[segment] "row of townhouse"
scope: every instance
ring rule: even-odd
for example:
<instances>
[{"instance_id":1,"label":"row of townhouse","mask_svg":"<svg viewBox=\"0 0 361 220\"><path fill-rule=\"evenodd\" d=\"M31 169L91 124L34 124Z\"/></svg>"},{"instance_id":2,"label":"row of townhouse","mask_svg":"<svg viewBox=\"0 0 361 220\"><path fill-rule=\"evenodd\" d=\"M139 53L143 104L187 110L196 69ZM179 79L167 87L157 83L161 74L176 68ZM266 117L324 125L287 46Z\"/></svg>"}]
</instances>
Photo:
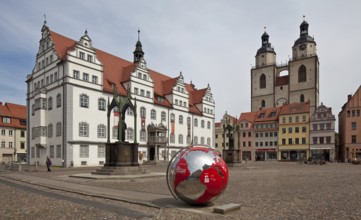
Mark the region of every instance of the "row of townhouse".
<instances>
[{"instance_id":1,"label":"row of townhouse","mask_svg":"<svg viewBox=\"0 0 361 220\"><path fill-rule=\"evenodd\" d=\"M315 109L314 113L310 114L310 102L303 103L293 103L279 107L269 108L263 108L256 112L252 112L242 113L238 119L234 120L230 120L231 116L225 114L221 122L216 124L216 144L219 138L223 139L220 146L218 144L214 147L220 152L232 149L238 152L239 156L242 160L249 160L253 161L264 160L292 161L301 160L305 160L311 157L314 159L323 159L332 162L335 158L335 118L332 113L332 109L327 107L322 104ZM233 129L223 129L229 127Z\"/></svg>"},{"instance_id":2,"label":"row of townhouse","mask_svg":"<svg viewBox=\"0 0 361 220\"><path fill-rule=\"evenodd\" d=\"M31 164L36 163L44 164L47 156L53 160L53 164L66 167L77 166L97 166L105 163L105 146L108 139L112 142L117 141L119 115L125 117L126 128L125 135L125 141L139 143L138 154L139 162L148 161L167 160L180 149L192 143L213 146L215 106L210 86L198 90L192 83L185 83L182 73L175 77L170 77L152 70L148 69L138 31L138 40L135 46L133 63L93 47L93 43L87 32L77 41L61 35L49 29L45 21L41 31L42 35L34 69L27 77L28 137L29 160ZM136 104L136 113L129 109L120 113L118 109L114 109L110 114L109 125L107 119L107 111L109 102L113 97L114 92L124 97L129 94L133 104Z\"/></svg>"},{"instance_id":3,"label":"row of townhouse","mask_svg":"<svg viewBox=\"0 0 361 220\"><path fill-rule=\"evenodd\" d=\"M5 163L15 161L21 162L26 160L26 124L26 106L10 103L4 103L0 102L0 144L0 163Z\"/></svg>"}]
</instances>

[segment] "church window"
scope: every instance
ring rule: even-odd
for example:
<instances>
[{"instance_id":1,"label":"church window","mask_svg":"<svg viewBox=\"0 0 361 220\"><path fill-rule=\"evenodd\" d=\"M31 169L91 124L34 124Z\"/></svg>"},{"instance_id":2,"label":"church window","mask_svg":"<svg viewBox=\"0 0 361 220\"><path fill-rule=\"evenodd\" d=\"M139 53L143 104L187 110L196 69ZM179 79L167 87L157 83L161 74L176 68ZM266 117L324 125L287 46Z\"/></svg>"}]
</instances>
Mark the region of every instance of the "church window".
<instances>
[{"instance_id":1,"label":"church window","mask_svg":"<svg viewBox=\"0 0 361 220\"><path fill-rule=\"evenodd\" d=\"M262 100L261 102L261 106L262 108L265 107L265 100Z\"/></svg>"},{"instance_id":2,"label":"church window","mask_svg":"<svg viewBox=\"0 0 361 220\"><path fill-rule=\"evenodd\" d=\"M304 65L300 66L300 67L298 71L298 82L306 82L307 75L306 71L306 67Z\"/></svg>"},{"instance_id":3,"label":"church window","mask_svg":"<svg viewBox=\"0 0 361 220\"><path fill-rule=\"evenodd\" d=\"M304 102L305 100L304 95L302 93L300 97L300 102Z\"/></svg>"},{"instance_id":4,"label":"church window","mask_svg":"<svg viewBox=\"0 0 361 220\"><path fill-rule=\"evenodd\" d=\"M261 90L262 88L266 88L266 78L265 74L262 74L260 77L260 86Z\"/></svg>"}]
</instances>

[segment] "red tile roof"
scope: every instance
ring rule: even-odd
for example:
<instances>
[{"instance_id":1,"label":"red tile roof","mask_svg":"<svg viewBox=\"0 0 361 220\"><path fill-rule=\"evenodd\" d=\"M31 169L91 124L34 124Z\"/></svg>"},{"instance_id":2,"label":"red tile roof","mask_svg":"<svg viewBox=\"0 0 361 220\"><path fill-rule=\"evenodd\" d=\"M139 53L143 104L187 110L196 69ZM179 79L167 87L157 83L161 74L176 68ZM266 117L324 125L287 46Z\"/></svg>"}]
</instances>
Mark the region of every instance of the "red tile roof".
<instances>
[{"instance_id":1,"label":"red tile roof","mask_svg":"<svg viewBox=\"0 0 361 220\"><path fill-rule=\"evenodd\" d=\"M20 120L26 120L26 106L10 103L6 103L3 105L0 101L0 118L1 116L0 123L0 127L12 127L17 128L26 129L26 125L22 125L20 124ZM7 117L11 118L11 123L3 123L2 117Z\"/></svg>"},{"instance_id":2,"label":"red tile roof","mask_svg":"<svg viewBox=\"0 0 361 220\"><path fill-rule=\"evenodd\" d=\"M122 83L130 80L130 74L134 71L135 67L134 63L123 59L98 49L95 49L97 57L103 64L103 89L105 92L112 93L113 91L112 84L116 84L118 92L122 95L126 95L126 87L125 89ZM164 96L171 93L174 86L177 78L171 78L167 76L152 70L149 70L150 76L154 82L154 104L164 105L170 107L170 103L166 104L162 102L158 102L156 99L157 96ZM50 31L50 34L55 46L55 50L60 60L66 61L67 57L67 51L73 50L77 42L76 41L59 34L53 31ZM190 110L188 111L198 114L202 114L200 110L194 105L202 102L202 99L205 93L206 89L198 90L194 88L190 85L186 83L186 88L189 93L189 98Z\"/></svg>"},{"instance_id":3,"label":"red tile roof","mask_svg":"<svg viewBox=\"0 0 361 220\"><path fill-rule=\"evenodd\" d=\"M281 115L297 114L304 113L309 113L310 111L310 103L308 100L307 102L301 103L293 103L286 105L282 106L282 108L280 114Z\"/></svg>"},{"instance_id":4,"label":"red tile roof","mask_svg":"<svg viewBox=\"0 0 361 220\"><path fill-rule=\"evenodd\" d=\"M275 107L271 108L264 108L258 111L257 112L256 119L255 117L255 122L259 122L274 121L278 121L278 118L282 107ZM261 117L261 114L263 114L263 117ZM273 113L273 117L272 115Z\"/></svg>"},{"instance_id":5,"label":"red tile roof","mask_svg":"<svg viewBox=\"0 0 361 220\"><path fill-rule=\"evenodd\" d=\"M289 75L284 75L286 76L282 76L276 77L275 87L276 86L288 85L289 83Z\"/></svg>"},{"instance_id":6,"label":"red tile roof","mask_svg":"<svg viewBox=\"0 0 361 220\"><path fill-rule=\"evenodd\" d=\"M253 123L257 114L257 112L248 112L244 113L241 113L240 118L239 116L239 121L249 121L247 122Z\"/></svg>"}]
</instances>

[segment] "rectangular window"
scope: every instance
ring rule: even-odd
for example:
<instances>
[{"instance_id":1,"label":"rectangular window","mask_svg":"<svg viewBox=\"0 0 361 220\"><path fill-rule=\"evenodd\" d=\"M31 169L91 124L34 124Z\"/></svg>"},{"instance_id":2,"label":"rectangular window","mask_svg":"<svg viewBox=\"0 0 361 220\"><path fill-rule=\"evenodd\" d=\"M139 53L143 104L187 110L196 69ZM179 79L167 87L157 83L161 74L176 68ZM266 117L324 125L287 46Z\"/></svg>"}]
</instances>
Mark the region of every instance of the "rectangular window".
<instances>
[{"instance_id":1,"label":"rectangular window","mask_svg":"<svg viewBox=\"0 0 361 220\"><path fill-rule=\"evenodd\" d=\"M352 122L352 130L356 130L356 129L357 125L356 127L356 122Z\"/></svg>"},{"instance_id":2,"label":"rectangular window","mask_svg":"<svg viewBox=\"0 0 361 220\"><path fill-rule=\"evenodd\" d=\"M297 144L298 146L299 142L299 138L295 138L295 144Z\"/></svg>"},{"instance_id":3,"label":"rectangular window","mask_svg":"<svg viewBox=\"0 0 361 220\"><path fill-rule=\"evenodd\" d=\"M292 121L292 116L289 116L289 123L292 123L293 119Z\"/></svg>"},{"instance_id":4,"label":"rectangular window","mask_svg":"<svg viewBox=\"0 0 361 220\"><path fill-rule=\"evenodd\" d=\"M355 110L352 110L352 117L355 117Z\"/></svg>"},{"instance_id":5,"label":"rectangular window","mask_svg":"<svg viewBox=\"0 0 361 220\"><path fill-rule=\"evenodd\" d=\"M92 62L93 58L91 54L90 56L88 53L87 58L87 60L90 62Z\"/></svg>"},{"instance_id":6,"label":"rectangular window","mask_svg":"<svg viewBox=\"0 0 361 220\"><path fill-rule=\"evenodd\" d=\"M302 138L302 144L306 144L306 138Z\"/></svg>"},{"instance_id":7,"label":"rectangular window","mask_svg":"<svg viewBox=\"0 0 361 220\"><path fill-rule=\"evenodd\" d=\"M286 117L282 117L282 123L286 123Z\"/></svg>"},{"instance_id":8,"label":"rectangular window","mask_svg":"<svg viewBox=\"0 0 361 220\"><path fill-rule=\"evenodd\" d=\"M243 142L243 147L247 146L246 145L246 142L244 140Z\"/></svg>"},{"instance_id":9,"label":"rectangular window","mask_svg":"<svg viewBox=\"0 0 361 220\"><path fill-rule=\"evenodd\" d=\"M89 74L87 73L83 73L83 80L85 81L89 81Z\"/></svg>"},{"instance_id":10,"label":"rectangular window","mask_svg":"<svg viewBox=\"0 0 361 220\"><path fill-rule=\"evenodd\" d=\"M92 83L97 84L98 82L98 77L93 75L92 78Z\"/></svg>"},{"instance_id":11,"label":"rectangular window","mask_svg":"<svg viewBox=\"0 0 361 220\"><path fill-rule=\"evenodd\" d=\"M13 130L9 130L9 136L13 136Z\"/></svg>"},{"instance_id":12,"label":"rectangular window","mask_svg":"<svg viewBox=\"0 0 361 220\"><path fill-rule=\"evenodd\" d=\"M351 143L356 143L356 135L352 135L351 138Z\"/></svg>"},{"instance_id":13,"label":"rectangular window","mask_svg":"<svg viewBox=\"0 0 361 220\"><path fill-rule=\"evenodd\" d=\"M1 143L1 147L4 148L5 148L5 141L2 141Z\"/></svg>"},{"instance_id":14,"label":"rectangular window","mask_svg":"<svg viewBox=\"0 0 361 220\"><path fill-rule=\"evenodd\" d=\"M255 142L255 146L258 147L258 142Z\"/></svg>"},{"instance_id":15,"label":"rectangular window","mask_svg":"<svg viewBox=\"0 0 361 220\"><path fill-rule=\"evenodd\" d=\"M286 132L286 128L282 128L282 133L285 134Z\"/></svg>"},{"instance_id":16,"label":"rectangular window","mask_svg":"<svg viewBox=\"0 0 361 220\"><path fill-rule=\"evenodd\" d=\"M321 123L320 126L320 130L324 130L325 127L323 123Z\"/></svg>"},{"instance_id":17,"label":"rectangular window","mask_svg":"<svg viewBox=\"0 0 361 220\"><path fill-rule=\"evenodd\" d=\"M248 137L251 137L251 132L248 132Z\"/></svg>"},{"instance_id":18,"label":"rectangular window","mask_svg":"<svg viewBox=\"0 0 361 220\"><path fill-rule=\"evenodd\" d=\"M299 133L299 127L295 127L295 133Z\"/></svg>"},{"instance_id":19,"label":"rectangular window","mask_svg":"<svg viewBox=\"0 0 361 220\"><path fill-rule=\"evenodd\" d=\"M140 141L146 141L146 132L143 130L141 130L140 133Z\"/></svg>"},{"instance_id":20,"label":"rectangular window","mask_svg":"<svg viewBox=\"0 0 361 220\"><path fill-rule=\"evenodd\" d=\"M360 110L358 109L356 113L356 116L359 117L360 115Z\"/></svg>"},{"instance_id":21,"label":"rectangular window","mask_svg":"<svg viewBox=\"0 0 361 220\"><path fill-rule=\"evenodd\" d=\"M347 113L347 117L350 117L350 111L348 109Z\"/></svg>"},{"instance_id":22,"label":"rectangular window","mask_svg":"<svg viewBox=\"0 0 361 220\"><path fill-rule=\"evenodd\" d=\"M296 116L295 118L295 122L299 122L299 116Z\"/></svg>"},{"instance_id":23,"label":"rectangular window","mask_svg":"<svg viewBox=\"0 0 361 220\"><path fill-rule=\"evenodd\" d=\"M331 136L327 136L326 138L326 142L327 144L331 144Z\"/></svg>"},{"instance_id":24,"label":"rectangular window","mask_svg":"<svg viewBox=\"0 0 361 220\"><path fill-rule=\"evenodd\" d=\"M80 52L79 54L79 58L84 60L85 59L85 55L84 52Z\"/></svg>"},{"instance_id":25,"label":"rectangular window","mask_svg":"<svg viewBox=\"0 0 361 220\"><path fill-rule=\"evenodd\" d=\"M113 139L118 139L118 128L117 127L113 127Z\"/></svg>"},{"instance_id":26,"label":"rectangular window","mask_svg":"<svg viewBox=\"0 0 361 220\"><path fill-rule=\"evenodd\" d=\"M317 124L313 124L313 130L316 131L318 130L318 125Z\"/></svg>"},{"instance_id":27,"label":"rectangular window","mask_svg":"<svg viewBox=\"0 0 361 220\"><path fill-rule=\"evenodd\" d=\"M62 153L61 152L61 145L57 145L56 148L56 158L61 158Z\"/></svg>"},{"instance_id":28,"label":"rectangular window","mask_svg":"<svg viewBox=\"0 0 361 220\"><path fill-rule=\"evenodd\" d=\"M104 125L98 125L98 138L105 138L106 137L105 132L106 134L106 126Z\"/></svg>"},{"instance_id":29,"label":"rectangular window","mask_svg":"<svg viewBox=\"0 0 361 220\"><path fill-rule=\"evenodd\" d=\"M302 121L305 122L306 122L306 115L303 115L302 117Z\"/></svg>"},{"instance_id":30,"label":"rectangular window","mask_svg":"<svg viewBox=\"0 0 361 220\"><path fill-rule=\"evenodd\" d=\"M246 132L244 132L242 133L243 137L246 137ZM258 137L258 133L256 133L256 137Z\"/></svg>"},{"instance_id":31,"label":"rectangular window","mask_svg":"<svg viewBox=\"0 0 361 220\"><path fill-rule=\"evenodd\" d=\"M248 147L251 147L251 141L248 141Z\"/></svg>"},{"instance_id":32,"label":"rectangular window","mask_svg":"<svg viewBox=\"0 0 361 220\"><path fill-rule=\"evenodd\" d=\"M80 145L80 158L88 158L89 156L89 146L87 145Z\"/></svg>"},{"instance_id":33,"label":"rectangular window","mask_svg":"<svg viewBox=\"0 0 361 220\"><path fill-rule=\"evenodd\" d=\"M77 79L79 79L79 74L80 76L79 71L75 70L74 70L73 71L73 77Z\"/></svg>"},{"instance_id":34,"label":"rectangular window","mask_svg":"<svg viewBox=\"0 0 361 220\"><path fill-rule=\"evenodd\" d=\"M277 137L278 133L276 132L274 132L274 136Z\"/></svg>"},{"instance_id":35,"label":"rectangular window","mask_svg":"<svg viewBox=\"0 0 361 220\"><path fill-rule=\"evenodd\" d=\"M105 146L98 146L98 158L105 158Z\"/></svg>"},{"instance_id":36,"label":"rectangular window","mask_svg":"<svg viewBox=\"0 0 361 220\"><path fill-rule=\"evenodd\" d=\"M304 134L307 130L307 128L306 127L302 127L302 131Z\"/></svg>"},{"instance_id":37,"label":"rectangular window","mask_svg":"<svg viewBox=\"0 0 361 220\"><path fill-rule=\"evenodd\" d=\"M25 142L21 142L20 145L20 149L25 149Z\"/></svg>"},{"instance_id":38,"label":"rectangular window","mask_svg":"<svg viewBox=\"0 0 361 220\"><path fill-rule=\"evenodd\" d=\"M292 138L289 138L288 140L288 144L291 145L292 145Z\"/></svg>"},{"instance_id":39,"label":"rectangular window","mask_svg":"<svg viewBox=\"0 0 361 220\"><path fill-rule=\"evenodd\" d=\"M50 158L54 158L54 145L50 145Z\"/></svg>"},{"instance_id":40,"label":"rectangular window","mask_svg":"<svg viewBox=\"0 0 361 220\"><path fill-rule=\"evenodd\" d=\"M146 97L150 98L150 92L148 90L146 93Z\"/></svg>"},{"instance_id":41,"label":"rectangular window","mask_svg":"<svg viewBox=\"0 0 361 220\"><path fill-rule=\"evenodd\" d=\"M317 140L318 138L317 137L313 137L312 140L313 140L313 144L317 144Z\"/></svg>"},{"instance_id":42,"label":"rectangular window","mask_svg":"<svg viewBox=\"0 0 361 220\"><path fill-rule=\"evenodd\" d=\"M134 94L137 95L138 95L138 88L134 88Z\"/></svg>"},{"instance_id":43,"label":"rectangular window","mask_svg":"<svg viewBox=\"0 0 361 220\"><path fill-rule=\"evenodd\" d=\"M58 80L58 75L56 71L54 74L54 79L55 81Z\"/></svg>"},{"instance_id":44,"label":"rectangular window","mask_svg":"<svg viewBox=\"0 0 361 220\"><path fill-rule=\"evenodd\" d=\"M282 139L282 145L285 145L286 143L286 139Z\"/></svg>"},{"instance_id":45,"label":"rectangular window","mask_svg":"<svg viewBox=\"0 0 361 220\"><path fill-rule=\"evenodd\" d=\"M288 133L292 133L292 127L289 127L288 129Z\"/></svg>"},{"instance_id":46,"label":"rectangular window","mask_svg":"<svg viewBox=\"0 0 361 220\"><path fill-rule=\"evenodd\" d=\"M9 142L9 148L13 148L13 142Z\"/></svg>"},{"instance_id":47,"label":"rectangular window","mask_svg":"<svg viewBox=\"0 0 361 220\"><path fill-rule=\"evenodd\" d=\"M145 92L142 88L140 91L140 95L143 96L145 96Z\"/></svg>"}]
</instances>

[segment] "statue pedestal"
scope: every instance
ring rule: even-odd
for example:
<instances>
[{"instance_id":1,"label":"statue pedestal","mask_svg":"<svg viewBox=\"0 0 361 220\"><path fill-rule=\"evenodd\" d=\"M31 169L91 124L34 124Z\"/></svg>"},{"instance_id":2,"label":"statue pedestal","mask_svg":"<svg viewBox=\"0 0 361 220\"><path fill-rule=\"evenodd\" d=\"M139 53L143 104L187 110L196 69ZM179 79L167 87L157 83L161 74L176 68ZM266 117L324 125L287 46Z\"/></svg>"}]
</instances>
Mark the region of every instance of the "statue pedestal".
<instances>
[{"instance_id":1,"label":"statue pedestal","mask_svg":"<svg viewBox=\"0 0 361 220\"><path fill-rule=\"evenodd\" d=\"M101 175L128 175L141 174L150 173L145 169L140 167L138 161L138 144L125 142L118 142L106 144L106 163L101 169L97 169L94 173L93 171L92 174Z\"/></svg>"},{"instance_id":2,"label":"statue pedestal","mask_svg":"<svg viewBox=\"0 0 361 220\"><path fill-rule=\"evenodd\" d=\"M239 150L233 149L229 149L227 150L223 150L223 158L224 160L227 164L242 163L241 155L241 151Z\"/></svg>"},{"instance_id":3,"label":"statue pedestal","mask_svg":"<svg viewBox=\"0 0 361 220\"><path fill-rule=\"evenodd\" d=\"M118 167L127 166L139 166L138 159L138 144L125 142L114 142L116 143L112 143L106 144L106 157L105 166L114 166Z\"/></svg>"}]
</instances>

